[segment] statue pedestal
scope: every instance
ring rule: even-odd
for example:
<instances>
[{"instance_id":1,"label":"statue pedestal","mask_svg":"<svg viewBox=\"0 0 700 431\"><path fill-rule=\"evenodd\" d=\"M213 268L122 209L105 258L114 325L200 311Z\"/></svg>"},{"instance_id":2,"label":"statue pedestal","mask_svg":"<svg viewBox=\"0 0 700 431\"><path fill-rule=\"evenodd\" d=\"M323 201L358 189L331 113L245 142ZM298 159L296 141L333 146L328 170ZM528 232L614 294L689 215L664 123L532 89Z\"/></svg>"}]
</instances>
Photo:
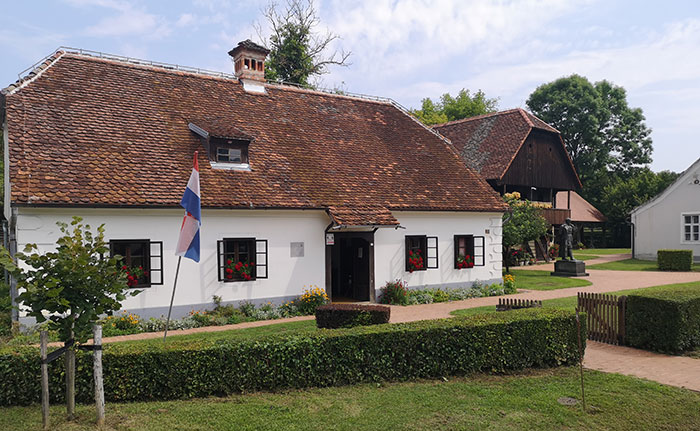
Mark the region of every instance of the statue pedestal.
<instances>
[{"instance_id":1,"label":"statue pedestal","mask_svg":"<svg viewBox=\"0 0 700 431\"><path fill-rule=\"evenodd\" d=\"M585 262L581 261L559 260L561 261L556 261L554 266L555 268L554 272L549 273L553 276L573 277L588 276L589 274L585 272Z\"/></svg>"}]
</instances>

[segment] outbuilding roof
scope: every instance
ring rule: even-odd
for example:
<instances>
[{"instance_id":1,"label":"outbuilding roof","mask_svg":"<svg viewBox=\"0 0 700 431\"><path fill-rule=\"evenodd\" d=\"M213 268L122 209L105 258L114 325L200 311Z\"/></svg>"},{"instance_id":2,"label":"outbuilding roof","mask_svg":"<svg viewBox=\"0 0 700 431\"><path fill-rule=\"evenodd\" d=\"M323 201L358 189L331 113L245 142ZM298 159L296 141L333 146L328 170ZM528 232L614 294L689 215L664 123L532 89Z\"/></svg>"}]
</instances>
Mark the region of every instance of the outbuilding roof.
<instances>
[{"instance_id":1,"label":"outbuilding roof","mask_svg":"<svg viewBox=\"0 0 700 431\"><path fill-rule=\"evenodd\" d=\"M489 180L499 180L503 178L529 135L534 129L555 134L560 142L576 182L580 187L580 181L563 142L559 131L531 113L519 108L501 111L454 121L433 126L434 130L449 138L471 167L478 170L483 177Z\"/></svg>"},{"instance_id":2,"label":"outbuilding roof","mask_svg":"<svg viewBox=\"0 0 700 431\"><path fill-rule=\"evenodd\" d=\"M199 152L202 207L216 208L290 208L369 207L393 210L503 211L505 207L498 195L475 171L467 167L450 143L425 127L393 103L267 84L265 94L247 93L238 80L102 58L71 52L60 52L46 61L30 78L3 91L9 141L10 197L13 205L161 207L177 207L191 170L192 154L202 146L199 136L188 128L191 123L221 135L251 138L249 150L250 172L213 169L204 151ZM346 216L335 212L341 220Z\"/></svg>"}]
</instances>

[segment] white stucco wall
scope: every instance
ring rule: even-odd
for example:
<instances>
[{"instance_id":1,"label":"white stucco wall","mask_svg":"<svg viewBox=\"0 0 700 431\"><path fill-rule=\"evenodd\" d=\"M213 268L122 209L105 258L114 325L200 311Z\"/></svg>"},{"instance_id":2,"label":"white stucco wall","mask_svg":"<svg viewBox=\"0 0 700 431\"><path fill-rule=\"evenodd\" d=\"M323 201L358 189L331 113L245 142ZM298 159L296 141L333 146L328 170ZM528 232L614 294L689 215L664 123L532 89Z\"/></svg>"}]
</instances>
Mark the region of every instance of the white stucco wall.
<instances>
[{"instance_id":1,"label":"white stucco wall","mask_svg":"<svg viewBox=\"0 0 700 431\"><path fill-rule=\"evenodd\" d=\"M394 215L405 229L379 229L375 235L375 276L377 293L387 281L402 279L411 287L462 285L476 281L491 283L495 280L500 280L502 275L501 229L502 215L498 213L421 212L405 212L393 211ZM405 235L438 236L438 269L430 269L409 273L405 271ZM485 265L461 270L454 269L454 235L471 234L475 236L484 236L485 256Z\"/></svg>"},{"instance_id":2,"label":"white stucco wall","mask_svg":"<svg viewBox=\"0 0 700 431\"><path fill-rule=\"evenodd\" d=\"M631 220L635 227L634 232L634 251L637 258L649 260L655 260L658 249L689 249L693 251L695 261L700 261L700 241L684 241L682 215L687 213L694 214L700 214L700 185L693 183L700 175L700 167L696 166L694 170L687 172L675 183L669 188L668 192L646 206L641 207L632 213Z\"/></svg>"},{"instance_id":3,"label":"white stucco wall","mask_svg":"<svg viewBox=\"0 0 700 431\"><path fill-rule=\"evenodd\" d=\"M325 231L330 221L325 212L317 210L202 210L201 259L199 264L183 258L173 310L176 318L192 310L211 307L213 295L221 296L225 303L246 300L279 302L299 295L306 286L315 285L325 289ZM439 286L452 287L467 285L477 280L490 283L501 279L501 213L393 212L405 229L381 228L375 233L375 286L378 294L385 282L399 278L407 281L411 287ZM163 242L164 284L144 288L138 296L127 299L122 308L146 316L158 316L167 312L177 261L174 251L182 218L182 211L175 209L92 209L88 210L20 208L17 221L18 250L22 250L27 243L35 243L44 251L52 250L60 233L56 221L70 222L73 215L78 215L94 228L104 222L106 239L146 239ZM268 240L268 278L245 282L218 282L216 241L225 237L252 237ZM438 236L439 268L409 273L405 271L404 252L406 235ZM453 238L454 234L471 234L485 237L485 265L463 270L453 269ZM290 257L290 242L304 242L304 257Z\"/></svg>"}]
</instances>

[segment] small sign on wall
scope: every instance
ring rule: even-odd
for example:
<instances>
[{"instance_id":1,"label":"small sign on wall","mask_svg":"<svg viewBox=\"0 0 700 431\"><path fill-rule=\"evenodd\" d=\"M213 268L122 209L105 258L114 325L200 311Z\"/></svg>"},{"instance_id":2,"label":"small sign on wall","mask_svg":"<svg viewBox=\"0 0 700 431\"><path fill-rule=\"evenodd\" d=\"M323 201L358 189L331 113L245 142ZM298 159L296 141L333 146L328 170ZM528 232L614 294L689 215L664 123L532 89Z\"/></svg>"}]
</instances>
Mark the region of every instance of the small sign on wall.
<instances>
[{"instance_id":1,"label":"small sign on wall","mask_svg":"<svg viewBox=\"0 0 700 431\"><path fill-rule=\"evenodd\" d=\"M293 257L304 257L304 242L291 242L290 245L290 256Z\"/></svg>"},{"instance_id":2,"label":"small sign on wall","mask_svg":"<svg viewBox=\"0 0 700 431\"><path fill-rule=\"evenodd\" d=\"M325 238L325 244L328 246L333 246L334 244L334 234L332 233L326 233Z\"/></svg>"}]
</instances>

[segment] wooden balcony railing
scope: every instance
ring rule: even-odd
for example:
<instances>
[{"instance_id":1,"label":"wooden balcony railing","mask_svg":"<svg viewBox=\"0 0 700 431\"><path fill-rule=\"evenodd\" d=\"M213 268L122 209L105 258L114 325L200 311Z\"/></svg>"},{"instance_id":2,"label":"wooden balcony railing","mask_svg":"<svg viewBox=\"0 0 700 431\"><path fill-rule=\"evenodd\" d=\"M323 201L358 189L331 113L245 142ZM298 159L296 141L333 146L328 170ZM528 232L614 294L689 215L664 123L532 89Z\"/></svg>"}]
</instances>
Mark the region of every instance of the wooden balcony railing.
<instances>
[{"instance_id":1,"label":"wooden balcony railing","mask_svg":"<svg viewBox=\"0 0 700 431\"><path fill-rule=\"evenodd\" d=\"M564 223L566 219L571 216L571 210L567 209L542 208L541 213L547 222L552 225L559 225Z\"/></svg>"}]
</instances>

